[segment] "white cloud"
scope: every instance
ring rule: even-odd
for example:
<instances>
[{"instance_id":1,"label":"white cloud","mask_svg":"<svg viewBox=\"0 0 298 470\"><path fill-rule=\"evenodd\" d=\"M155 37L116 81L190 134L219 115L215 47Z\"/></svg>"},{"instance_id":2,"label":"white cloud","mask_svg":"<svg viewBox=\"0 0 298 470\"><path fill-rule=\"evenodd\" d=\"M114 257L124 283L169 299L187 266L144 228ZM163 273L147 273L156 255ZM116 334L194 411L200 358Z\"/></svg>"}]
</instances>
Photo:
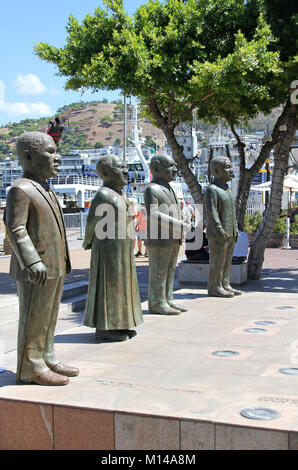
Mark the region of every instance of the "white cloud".
<instances>
[{"instance_id":1,"label":"white cloud","mask_svg":"<svg viewBox=\"0 0 298 470\"><path fill-rule=\"evenodd\" d=\"M21 116L27 115L36 116L46 116L51 114L51 108L45 103L41 102L33 103L18 102L12 103L6 102L4 103L0 103L0 110L10 115Z\"/></svg>"},{"instance_id":2,"label":"white cloud","mask_svg":"<svg viewBox=\"0 0 298 470\"><path fill-rule=\"evenodd\" d=\"M18 117L28 116L31 117L37 117L51 115L52 113L50 106L43 102L5 102L5 86L4 82L0 79L0 111L1 111L9 115L17 118Z\"/></svg>"},{"instance_id":3,"label":"white cloud","mask_svg":"<svg viewBox=\"0 0 298 470\"><path fill-rule=\"evenodd\" d=\"M28 75L19 74L15 83L15 86L17 90L17 93L22 94L27 94L38 95L46 91L47 89L46 87L40 80L37 76L31 73L26 74Z\"/></svg>"}]
</instances>

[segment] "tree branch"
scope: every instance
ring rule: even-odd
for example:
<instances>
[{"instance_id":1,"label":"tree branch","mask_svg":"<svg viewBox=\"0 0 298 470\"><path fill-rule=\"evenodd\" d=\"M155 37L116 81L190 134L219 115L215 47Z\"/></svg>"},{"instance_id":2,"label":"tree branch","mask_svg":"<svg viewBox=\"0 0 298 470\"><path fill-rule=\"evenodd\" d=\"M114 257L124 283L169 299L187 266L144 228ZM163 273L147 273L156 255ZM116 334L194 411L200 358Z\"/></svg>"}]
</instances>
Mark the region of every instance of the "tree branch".
<instances>
[{"instance_id":1,"label":"tree branch","mask_svg":"<svg viewBox=\"0 0 298 470\"><path fill-rule=\"evenodd\" d=\"M261 149L258 157L252 166L249 170L253 173L257 173L264 163L269 154L276 144L277 144L284 134L284 132L280 130L280 126L286 122L288 115L291 110L291 104L289 99L284 107L283 111L277 120L274 127L271 137L271 139L266 141L263 145Z\"/></svg>"},{"instance_id":2,"label":"tree branch","mask_svg":"<svg viewBox=\"0 0 298 470\"><path fill-rule=\"evenodd\" d=\"M204 97L199 100L202 101L204 102L205 101L210 97L216 94L218 92L213 91L211 92L210 92L204 96Z\"/></svg>"},{"instance_id":3,"label":"tree branch","mask_svg":"<svg viewBox=\"0 0 298 470\"><path fill-rule=\"evenodd\" d=\"M240 173L243 174L246 166L245 153L244 148L247 146L242 141L240 138L240 137L236 131L234 125L231 121L227 119L228 122L230 126L232 132L237 142L238 152L239 150L240 166Z\"/></svg>"}]
</instances>

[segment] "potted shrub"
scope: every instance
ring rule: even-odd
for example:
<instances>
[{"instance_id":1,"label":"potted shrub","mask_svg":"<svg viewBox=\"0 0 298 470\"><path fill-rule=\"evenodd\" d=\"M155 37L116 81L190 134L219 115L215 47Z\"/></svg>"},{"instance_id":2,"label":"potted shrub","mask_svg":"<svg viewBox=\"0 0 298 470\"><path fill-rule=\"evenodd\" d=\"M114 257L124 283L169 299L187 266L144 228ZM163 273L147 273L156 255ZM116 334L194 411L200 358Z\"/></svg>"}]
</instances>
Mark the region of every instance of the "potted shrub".
<instances>
[{"instance_id":1,"label":"potted shrub","mask_svg":"<svg viewBox=\"0 0 298 470\"><path fill-rule=\"evenodd\" d=\"M270 239L267 245L268 248L276 248L284 246L285 241L286 227L286 217L279 217L274 228ZM261 223L263 218L260 212L256 210L255 214L251 215L246 214L244 222L244 230L247 234L249 239L250 245L252 244L256 231L258 227Z\"/></svg>"}]
</instances>

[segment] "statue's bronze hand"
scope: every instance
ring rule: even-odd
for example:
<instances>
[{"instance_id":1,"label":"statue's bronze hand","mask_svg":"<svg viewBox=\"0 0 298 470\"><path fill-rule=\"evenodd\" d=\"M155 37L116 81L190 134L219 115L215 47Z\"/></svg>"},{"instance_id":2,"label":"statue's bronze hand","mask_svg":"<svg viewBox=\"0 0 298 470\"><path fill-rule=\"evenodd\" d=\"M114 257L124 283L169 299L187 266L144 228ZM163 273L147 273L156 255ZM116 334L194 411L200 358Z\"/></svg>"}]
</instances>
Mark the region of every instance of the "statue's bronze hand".
<instances>
[{"instance_id":1,"label":"statue's bronze hand","mask_svg":"<svg viewBox=\"0 0 298 470\"><path fill-rule=\"evenodd\" d=\"M223 239L223 240L227 240L228 236L226 232L222 229L217 233L219 233L219 237Z\"/></svg>"},{"instance_id":2,"label":"statue's bronze hand","mask_svg":"<svg viewBox=\"0 0 298 470\"><path fill-rule=\"evenodd\" d=\"M27 268L29 272L29 280L30 282L35 284L44 285L47 279L47 269L45 265L40 261L40 262L34 264L28 268Z\"/></svg>"}]
</instances>

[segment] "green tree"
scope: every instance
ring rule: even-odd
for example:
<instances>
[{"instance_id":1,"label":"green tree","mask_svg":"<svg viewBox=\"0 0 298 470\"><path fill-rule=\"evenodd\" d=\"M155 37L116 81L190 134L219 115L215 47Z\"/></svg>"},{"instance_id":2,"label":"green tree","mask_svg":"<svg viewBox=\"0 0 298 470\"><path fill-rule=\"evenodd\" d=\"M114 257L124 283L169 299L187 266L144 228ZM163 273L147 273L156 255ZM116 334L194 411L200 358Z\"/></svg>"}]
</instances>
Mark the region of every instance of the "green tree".
<instances>
[{"instance_id":1,"label":"green tree","mask_svg":"<svg viewBox=\"0 0 298 470\"><path fill-rule=\"evenodd\" d=\"M113 118L111 116L107 115L106 115L102 117L100 121L102 125L106 126L110 126L112 121L113 121Z\"/></svg>"},{"instance_id":2,"label":"green tree","mask_svg":"<svg viewBox=\"0 0 298 470\"><path fill-rule=\"evenodd\" d=\"M156 149L156 143L152 136L148 135L146 135L145 138L145 145L146 145L155 149Z\"/></svg>"},{"instance_id":3,"label":"green tree","mask_svg":"<svg viewBox=\"0 0 298 470\"><path fill-rule=\"evenodd\" d=\"M245 210L251 182L262 166L271 150L293 131L293 113L288 112L290 107L289 90L291 82L296 79L297 60L294 56L295 46L295 6L293 0L289 0L283 12L280 0L175 0L150 0L139 8L131 18L125 13L122 0L105 0L106 9L97 8L93 16L87 15L81 24L71 15L67 26L68 36L65 48L58 49L48 44L38 44L34 49L42 59L57 64L60 74L67 77L66 88L79 90L83 88L116 90L120 88L123 94L138 96L143 108L152 122L162 129L172 150L174 158L196 202L202 202L202 191L183 154L183 149L176 140L175 129L180 122L190 122L195 112L198 120L214 124L221 118L227 121L237 141L240 158L240 180L237 198L237 214L239 226L243 228ZM251 168L246 168L245 146L236 130L237 125L255 117L260 112L266 114L279 105L283 105L284 109L274 128L271 138L265 142L258 157ZM283 38L283 32L287 31L287 42ZM286 126L289 131L280 130Z\"/></svg>"},{"instance_id":4,"label":"green tree","mask_svg":"<svg viewBox=\"0 0 298 470\"><path fill-rule=\"evenodd\" d=\"M121 89L123 93L138 96L150 117L163 130L170 145L175 159L196 201L202 201L202 194L199 184L189 168L181 147L177 142L174 131L179 121L190 121L195 109L199 118L213 122L224 116L233 127L243 118L253 118L259 111L267 112L285 100L284 82L290 78L283 72L277 51L269 50L273 39L271 32L261 13L266 11L266 2L254 0L241 1L237 0L170 0L163 2L152 0L138 9L132 19L125 12L121 0L105 0L106 9L97 8L93 16L87 15L81 24L71 15L67 26L68 36L65 48L58 49L48 44L38 44L35 49L41 58L57 64L60 74L68 77L66 89Z\"/></svg>"},{"instance_id":5,"label":"green tree","mask_svg":"<svg viewBox=\"0 0 298 470\"><path fill-rule=\"evenodd\" d=\"M104 146L102 142L101 141L97 141L94 146L94 148L99 149L99 148L103 148Z\"/></svg>"}]
</instances>

